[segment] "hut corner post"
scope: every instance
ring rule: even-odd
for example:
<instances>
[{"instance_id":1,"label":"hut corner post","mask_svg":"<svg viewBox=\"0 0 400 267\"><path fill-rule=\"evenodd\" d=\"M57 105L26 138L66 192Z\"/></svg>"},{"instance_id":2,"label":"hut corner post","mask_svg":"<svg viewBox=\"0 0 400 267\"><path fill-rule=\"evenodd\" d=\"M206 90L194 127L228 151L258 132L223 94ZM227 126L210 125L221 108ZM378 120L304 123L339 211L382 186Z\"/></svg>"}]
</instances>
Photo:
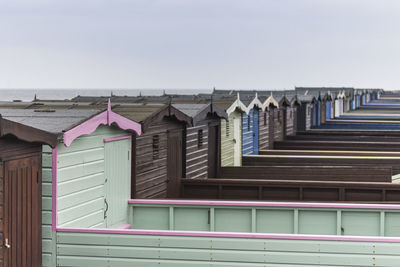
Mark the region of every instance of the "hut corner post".
<instances>
[{"instance_id":1,"label":"hut corner post","mask_svg":"<svg viewBox=\"0 0 400 267\"><path fill-rule=\"evenodd\" d=\"M57 168L58 152L58 148L56 147L52 149L52 231L56 233L57 223Z\"/></svg>"}]
</instances>

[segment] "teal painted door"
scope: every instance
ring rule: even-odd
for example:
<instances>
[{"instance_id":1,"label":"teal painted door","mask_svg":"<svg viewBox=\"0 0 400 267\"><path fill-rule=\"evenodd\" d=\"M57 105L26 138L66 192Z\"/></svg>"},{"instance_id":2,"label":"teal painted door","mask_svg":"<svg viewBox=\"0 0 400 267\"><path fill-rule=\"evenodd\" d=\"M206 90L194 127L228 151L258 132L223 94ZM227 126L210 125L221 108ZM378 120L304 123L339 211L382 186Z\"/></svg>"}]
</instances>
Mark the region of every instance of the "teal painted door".
<instances>
[{"instance_id":1,"label":"teal painted door","mask_svg":"<svg viewBox=\"0 0 400 267\"><path fill-rule=\"evenodd\" d=\"M107 228L117 226L121 224L127 223L128 205L128 199L130 198L131 156L131 139L125 139L106 143L105 144L105 175L106 179L105 186L105 207L104 214Z\"/></svg>"}]
</instances>

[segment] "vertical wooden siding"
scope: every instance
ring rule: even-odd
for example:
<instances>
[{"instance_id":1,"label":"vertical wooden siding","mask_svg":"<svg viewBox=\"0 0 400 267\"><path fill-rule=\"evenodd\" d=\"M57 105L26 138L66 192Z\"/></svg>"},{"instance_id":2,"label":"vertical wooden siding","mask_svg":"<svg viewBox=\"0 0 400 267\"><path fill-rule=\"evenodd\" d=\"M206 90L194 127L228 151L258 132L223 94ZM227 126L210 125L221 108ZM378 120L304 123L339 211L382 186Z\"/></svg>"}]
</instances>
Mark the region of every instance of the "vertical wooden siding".
<instances>
[{"instance_id":1,"label":"vertical wooden siding","mask_svg":"<svg viewBox=\"0 0 400 267\"><path fill-rule=\"evenodd\" d=\"M56 266L56 236L55 232L52 232L52 149L48 146L43 146L42 163L42 267L51 267Z\"/></svg>"},{"instance_id":2,"label":"vertical wooden siding","mask_svg":"<svg viewBox=\"0 0 400 267\"><path fill-rule=\"evenodd\" d=\"M6 161L4 164L4 185L5 191L4 198L5 202L4 217L4 236L11 248L5 249L4 265L10 267L41 266L41 258L42 256L41 243L41 177L40 164L41 156L37 155L25 158Z\"/></svg>"},{"instance_id":3,"label":"vertical wooden siding","mask_svg":"<svg viewBox=\"0 0 400 267\"><path fill-rule=\"evenodd\" d=\"M221 166L234 166L234 145L233 120L231 119L227 120L223 119L220 120L221 124L221 132L220 130L221 136Z\"/></svg>"},{"instance_id":4,"label":"vertical wooden siding","mask_svg":"<svg viewBox=\"0 0 400 267\"><path fill-rule=\"evenodd\" d=\"M186 178L192 179L193 178L207 178L208 174L208 120L207 120L194 127L188 127L186 131ZM198 132L202 130L202 138L203 140L201 146L198 145Z\"/></svg>"},{"instance_id":5,"label":"vertical wooden siding","mask_svg":"<svg viewBox=\"0 0 400 267\"><path fill-rule=\"evenodd\" d=\"M362 242L325 241L259 239L195 237L188 237L105 234L99 233L88 234L84 233L58 233L57 266L66 267L96 266L100 267L119 266L173 267L182 266L200 267L207 266L230 267L234 266L249 267L282 266L298 267L303 266L389 266L398 267L397 252L400 248L400 243Z\"/></svg>"},{"instance_id":6,"label":"vertical wooden siding","mask_svg":"<svg viewBox=\"0 0 400 267\"><path fill-rule=\"evenodd\" d=\"M259 113L259 149L262 150L269 149L269 114L268 110L264 111L260 110Z\"/></svg>"},{"instance_id":7,"label":"vertical wooden siding","mask_svg":"<svg viewBox=\"0 0 400 267\"><path fill-rule=\"evenodd\" d=\"M110 228L125 224L127 223L127 219L128 209L127 200L130 199L130 186L131 174L130 170L131 164L131 150L130 152L131 144L130 139L125 139L116 141L105 143L105 172L106 184L105 182L106 190L106 208L105 212L106 220L106 227Z\"/></svg>"},{"instance_id":8,"label":"vertical wooden siding","mask_svg":"<svg viewBox=\"0 0 400 267\"><path fill-rule=\"evenodd\" d=\"M254 109L251 109L248 114L243 113L242 116L242 155L249 155L253 154L253 147L254 145L253 140L253 136L254 128L253 130L254 124L254 112L253 114Z\"/></svg>"},{"instance_id":9,"label":"vertical wooden siding","mask_svg":"<svg viewBox=\"0 0 400 267\"><path fill-rule=\"evenodd\" d=\"M295 133L295 124L296 112L296 108L294 107L286 107L286 135L294 135Z\"/></svg>"},{"instance_id":10,"label":"vertical wooden siding","mask_svg":"<svg viewBox=\"0 0 400 267\"><path fill-rule=\"evenodd\" d=\"M283 120L284 113L283 108L285 107L282 107L278 109L276 108L271 109L272 112L274 112L274 118L273 116L274 122L274 132L273 134L274 136L273 140L276 141L281 141L283 140L284 122L284 118Z\"/></svg>"},{"instance_id":11,"label":"vertical wooden siding","mask_svg":"<svg viewBox=\"0 0 400 267\"><path fill-rule=\"evenodd\" d=\"M58 179L57 193L58 209L58 226L63 227L84 227L88 228L105 227L106 223L104 217L105 201L105 150L104 139L110 137L126 135L126 132L107 126L100 126L94 133L77 138L68 148L61 144L58 147L58 161L57 165ZM107 177L109 180L113 177Z\"/></svg>"},{"instance_id":12,"label":"vertical wooden siding","mask_svg":"<svg viewBox=\"0 0 400 267\"><path fill-rule=\"evenodd\" d=\"M172 120L165 120L163 121L152 125L140 136L136 137L136 155L134 155L133 160L135 160L136 169L134 174L135 178L135 198L165 198L167 195L167 132L170 130L183 129L182 125ZM158 135L159 140L158 151L158 155L153 155L153 136Z\"/></svg>"}]
</instances>

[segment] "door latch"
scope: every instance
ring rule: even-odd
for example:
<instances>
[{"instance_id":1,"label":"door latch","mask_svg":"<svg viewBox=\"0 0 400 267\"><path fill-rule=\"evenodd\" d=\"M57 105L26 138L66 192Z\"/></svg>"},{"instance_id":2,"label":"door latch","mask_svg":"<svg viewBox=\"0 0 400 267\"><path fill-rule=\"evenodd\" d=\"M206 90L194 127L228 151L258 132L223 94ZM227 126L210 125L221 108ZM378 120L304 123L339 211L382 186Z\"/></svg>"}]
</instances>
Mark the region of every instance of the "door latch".
<instances>
[{"instance_id":1,"label":"door latch","mask_svg":"<svg viewBox=\"0 0 400 267\"><path fill-rule=\"evenodd\" d=\"M9 239L7 238L6 237L4 246L9 249L10 247L11 249L11 245L9 243Z\"/></svg>"}]
</instances>

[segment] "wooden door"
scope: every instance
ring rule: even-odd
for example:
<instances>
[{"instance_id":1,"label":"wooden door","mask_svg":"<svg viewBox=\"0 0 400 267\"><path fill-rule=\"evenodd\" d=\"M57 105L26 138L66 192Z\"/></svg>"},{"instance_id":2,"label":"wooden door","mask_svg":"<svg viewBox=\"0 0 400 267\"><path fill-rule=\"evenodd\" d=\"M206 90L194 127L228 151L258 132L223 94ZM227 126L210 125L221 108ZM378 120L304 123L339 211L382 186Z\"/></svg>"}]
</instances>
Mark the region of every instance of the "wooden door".
<instances>
[{"instance_id":1,"label":"wooden door","mask_svg":"<svg viewBox=\"0 0 400 267\"><path fill-rule=\"evenodd\" d=\"M275 130L275 121L274 117L275 113L275 108L271 107L269 109L269 138L268 143L269 141L269 145L268 149L274 149Z\"/></svg>"},{"instance_id":2,"label":"wooden door","mask_svg":"<svg viewBox=\"0 0 400 267\"><path fill-rule=\"evenodd\" d=\"M219 153L218 126L209 126L208 131L208 177L211 178L215 178L217 174L217 172L219 165L219 160L218 162L219 157Z\"/></svg>"},{"instance_id":3,"label":"wooden door","mask_svg":"<svg viewBox=\"0 0 400 267\"><path fill-rule=\"evenodd\" d=\"M168 145L167 158L167 198L175 198L179 197L180 193L180 181L183 175L183 137L182 130L172 130L168 132L168 141L167 147Z\"/></svg>"},{"instance_id":4,"label":"wooden door","mask_svg":"<svg viewBox=\"0 0 400 267\"><path fill-rule=\"evenodd\" d=\"M4 267L37 267L41 266L42 249L41 230L41 156L36 156L15 160L7 161L4 165L4 238L3 243L5 252L4 255Z\"/></svg>"},{"instance_id":5,"label":"wooden door","mask_svg":"<svg viewBox=\"0 0 400 267\"><path fill-rule=\"evenodd\" d=\"M242 128L241 130L242 125L241 114L236 113L232 115L233 120L234 140L234 166L241 166L242 148L241 149L242 139Z\"/></svg>"},{"instance_id":6,"label":"wooden door","mask_svg":"<svg viewBox=\"0 0 400 267\"><path fill-rule=\"evenodd\" d=\"M106 226L108 228L127 223L128 205L128 201L130 197L131 161L131 139L124 139L105 143L105 203L104 201L105 207L104 214Z\"/></svg>"}]
</instances>

